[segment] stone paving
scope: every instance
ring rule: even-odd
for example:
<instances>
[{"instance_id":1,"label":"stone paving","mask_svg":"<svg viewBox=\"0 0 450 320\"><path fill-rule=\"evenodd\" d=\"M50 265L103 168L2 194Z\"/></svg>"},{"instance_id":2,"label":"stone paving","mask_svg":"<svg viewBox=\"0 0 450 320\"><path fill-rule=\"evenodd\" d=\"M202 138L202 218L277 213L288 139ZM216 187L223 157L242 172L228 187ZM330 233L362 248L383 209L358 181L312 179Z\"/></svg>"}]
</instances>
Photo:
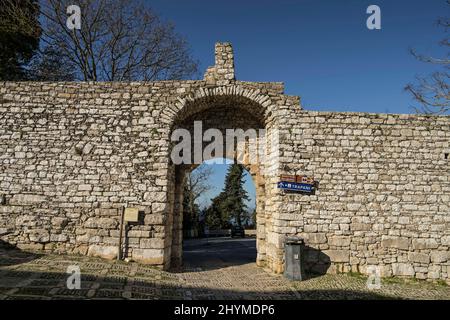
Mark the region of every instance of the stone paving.
<instances>
[{"instance_id":1,"label":"stone paving","mask_svg":"<svg viewBox=\"0 0 450 320\"><path fill-rule=\"evenodd\" d=\"M388 298L415 299L450 299L450 287L421 281L406 282L402 281L383 280L381 290L367 290L366 279L360 276L342 275L325 275L314 277L302 282L291 282L279 275L274 275L257 266L253 263L213 268L206 270L193 266L172 272L167 272L135 263L118 262L83 256L51 255L24 252L16 249L8 249L0 248L0 299L259 299L384 299ZM68 277L67 266L78 265L81 271L81 289L67 289L66 282Z\"/></svg>"}]
</instances>

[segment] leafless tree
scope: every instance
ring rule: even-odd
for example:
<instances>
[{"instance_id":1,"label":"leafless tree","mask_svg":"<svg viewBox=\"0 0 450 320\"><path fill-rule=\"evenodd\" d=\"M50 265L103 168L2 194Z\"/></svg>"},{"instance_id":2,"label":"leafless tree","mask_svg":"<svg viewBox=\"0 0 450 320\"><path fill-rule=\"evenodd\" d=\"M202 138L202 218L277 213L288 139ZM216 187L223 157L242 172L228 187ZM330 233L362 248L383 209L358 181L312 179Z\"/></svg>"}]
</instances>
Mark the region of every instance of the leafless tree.
<instances>
[{"instance_id":1,"label":"leafless tree","mask_svg":"<svg viewBox=\"0 0 450 320\"><path fill-rule=\"evenodd\" d=\"M198 223L199 213L198 206L199 208L198 200L202 194L209 190L213 188L208 181L212 174L212 166L204 164L194 169L196 170L191 171L186 174L186 181L184 191L183 209L184 213L184 224L190 228L194 227L195 228Z\"/></svg>"},{"instance_id":2,"label":"leafless tree","mask_svg":"<svg viewBox=\"0 0 450 320\"><path fill-rule=\"evenodd\" d=\"M194 170L187 173L186 178L186 190L189 194L188 197L191 203L191 208L193 208L194 204L199 198L203 193L212 189L213 187L209 184L209 180L212 174L212 165L203 164Z\"/></svg>"},{"instance_id":3,"label":"leafless tree","mask_svg":"<svg viewBox=\"0 0 450 320\"><path fill-rule=\"evenodd\" d=\"M184 38L176 33L172 24L162 21L142 0L80 0L75 3L81 8L81 29L70 30L66 25L68 15L66 11L69 5L75 4L72 0L42 0L41 7L43 36L41 41L55 50L59 50L75 69L76 78L85 81L147 81L186 78L196 73L198 63L192 59L187 43Z\"/></svg>"},{"instance_id":4,"label":"leafless tree","mask_svg":"<svg viewBox=\"0 0 450 320\"><path fill-rule=\"evenodd\" d=\"M449 53L447 50L447 57L443 58L436 58L420 54L416 50L412 49L410 51L413 56L420 61L441 66L443 70L434 72L434 73L427 77L416 76L416 83L406 85L405 90L411 93L415 101L419 103L420 107L415 107L416 111L420 113L433 114L447 114L450 110L449 73L450 64ZM444 29L446 34L447 34L450 22L448 18L439 18L436 24ZM449 38L447 37L440 42L440 45L448 50L449 43ZM450 1L446 1L448 5L450 5Z\"/></svg>"}]
</instances>

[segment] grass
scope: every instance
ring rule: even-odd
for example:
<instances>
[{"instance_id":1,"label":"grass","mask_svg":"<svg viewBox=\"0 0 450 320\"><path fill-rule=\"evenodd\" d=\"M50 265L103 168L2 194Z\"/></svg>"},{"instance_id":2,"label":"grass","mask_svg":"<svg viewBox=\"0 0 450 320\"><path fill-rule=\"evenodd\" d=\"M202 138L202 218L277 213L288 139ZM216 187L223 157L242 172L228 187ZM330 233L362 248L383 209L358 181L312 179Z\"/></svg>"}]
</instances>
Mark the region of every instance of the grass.
<instances>
[{"instance_id":1,"label":"grass","mask_svg":"<svg viewBox=\"0 0 450 320\"><path fill-rule=\"evenodd\" d=\"M360 279L367 279L368 277L368 276L358 272L349 271L351 272L344 273L348 276Z\"/></svg>"},{"instance_id":2,"label":"grass","mask_svg":"<svg viewBox=\"0 0 450 320\"><path fill-rule=\"evenodd\" d=\"M449 287L449 284L445 281L441 279L439 279L435 281L436 284L440 286Z\"/></svg>"},{"instance_id":3,"label":"grass","mask_svg":"<svg viewBox=\"0 0 450 320\"><path fill-rule=\"evenodd\" d=\"M446 281L441 279L430 281L428 281L424 279L420 279L409 277L411 278L403 278L392 276L390 277L383 277L381 278L381 282L387 284L415 284L436 285L440 286L447 287L449 286ZM358 272L353 272L351 271L344 274L348 275L348 276L360 279L368 279L368 276L360 273Z\"/></svg>"}]
</instances>

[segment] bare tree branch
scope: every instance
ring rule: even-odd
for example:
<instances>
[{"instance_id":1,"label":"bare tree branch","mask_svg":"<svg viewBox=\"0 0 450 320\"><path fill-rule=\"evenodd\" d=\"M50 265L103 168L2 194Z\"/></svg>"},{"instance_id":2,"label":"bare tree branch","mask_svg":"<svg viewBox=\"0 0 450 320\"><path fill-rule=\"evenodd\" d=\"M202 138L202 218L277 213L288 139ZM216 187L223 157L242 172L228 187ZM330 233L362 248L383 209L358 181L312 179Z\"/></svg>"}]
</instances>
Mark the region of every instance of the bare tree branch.
<instances>
[{"instance_id":1,"label":"bare tree branch","mask_svg":"<svg viewBox=\"0 0 450 320\"><path fill-rule=\"evenodd\" d=\"M405 87L405 91L410 92L415 101L419 103L419 107L414 107L417 113L434 114L447 114L450 110L449 76L449 72L448 72L450 65L449 53L447 50L447 56L443 58L437 58L417 53L416 49L410 49L410 52L417 60L428 63L438 65L444 69L443 71L437 71L426 77L416 77L416 83L410 83ZM448 32L449 22L449 18L439 18L436 23L438 27L443 27L446 34ZM439 44L443 47L448 50L449 44L449 40L446 36ZM448 5L450 5L450 1L446 1Z\"/></svg>"},{"instance_id":2,"label":"bare tree branch","mask_svg":"<svg viewBox=\"0 0 450 320\"><path fill-rule=\"evenodd\" d=\"M81 30L68 30L66 26L67 15L65 11L71 0L43 0L42 11L45 43L60 49L75 66L78 79L88 81L124 81L139 80L148 81L185 78L196 74L197 68L197 62L192 59L188 46L185 40L175 32L172 25L160 20L144 2L139 0L82 0L78 1L81 11Z\"/></svg>"},{"instance_id":3,"label":"bare tree branch","mask_svg":"<svg viewBox=\"0 0 450 320\"><path fill-rule=\"evenodd\" d=\"M187 188L190 194L190 198L195 201L205 192L212 189L212 186L207 182L212 174L212 170L211 166L207 165L201 165L195 170L188 173L186 178Z\"/></svg>"}]
</instances>

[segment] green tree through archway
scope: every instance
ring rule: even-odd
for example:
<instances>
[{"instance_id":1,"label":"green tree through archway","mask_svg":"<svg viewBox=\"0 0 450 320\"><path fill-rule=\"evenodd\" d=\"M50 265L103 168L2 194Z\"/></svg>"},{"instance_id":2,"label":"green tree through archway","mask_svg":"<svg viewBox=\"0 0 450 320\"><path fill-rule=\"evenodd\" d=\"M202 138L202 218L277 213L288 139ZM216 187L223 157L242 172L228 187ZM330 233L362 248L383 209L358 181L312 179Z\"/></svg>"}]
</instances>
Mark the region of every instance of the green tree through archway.
<instances>
[{"instance_id":1,"label":"green tree through archway","mask_svg":"<svg viewBox=\"0 0 450 320\"><path fill-rule=\"evenodd\" d=\"M232 224L235 224L241 227L246 220L247 206L244 202L249 200L248 193L243 187L244 183L244 167L239 164L232 164L228 169L225 181L225 185L224 189L222 193L221 210L228 213L229 219Z\"/></svg>"}]
</instances>

